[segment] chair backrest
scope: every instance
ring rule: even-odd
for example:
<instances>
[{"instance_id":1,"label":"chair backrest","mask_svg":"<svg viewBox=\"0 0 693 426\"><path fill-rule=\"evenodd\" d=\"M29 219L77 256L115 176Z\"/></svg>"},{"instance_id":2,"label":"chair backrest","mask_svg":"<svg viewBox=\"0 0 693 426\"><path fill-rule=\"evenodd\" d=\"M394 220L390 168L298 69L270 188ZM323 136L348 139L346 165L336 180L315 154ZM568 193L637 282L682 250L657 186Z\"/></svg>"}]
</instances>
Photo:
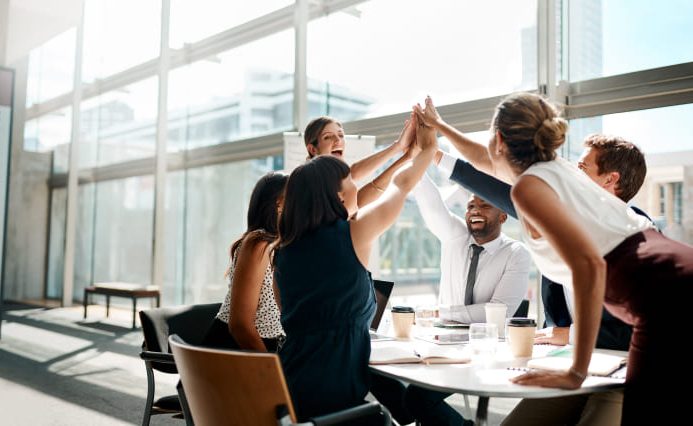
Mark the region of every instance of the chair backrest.
<instances>
[{"instance_id":1,"label":"chair backrest","mask_svg":"<svg viewBox=\"0 0 693 426\"><path fill-rule=\"evenodd\" d=\"M287 406L292 422L296 421L295 415L279 358L276 354L246 351L204 348L188 344L175 335L171 335L169 341L193 417L197 426L216 425L277 425L277 406Z\"/></svg>"},{"instance_id":2,"label":"chair backrest","mask_svg":"<svg viewBox=\"0 0 693 426\"><path fill-rule=\"evenodd\" d=\"M146 351L170 353L168 343L168 335L177 334L187 341L192 343L199 344L220 309L221 303L213 303L211 304L204 304L167 307L144 310L139 312L144 338L144 344ZM154 363L157 370L175 373L176 369L174 365Z\"/></svg>"}]
</instances>

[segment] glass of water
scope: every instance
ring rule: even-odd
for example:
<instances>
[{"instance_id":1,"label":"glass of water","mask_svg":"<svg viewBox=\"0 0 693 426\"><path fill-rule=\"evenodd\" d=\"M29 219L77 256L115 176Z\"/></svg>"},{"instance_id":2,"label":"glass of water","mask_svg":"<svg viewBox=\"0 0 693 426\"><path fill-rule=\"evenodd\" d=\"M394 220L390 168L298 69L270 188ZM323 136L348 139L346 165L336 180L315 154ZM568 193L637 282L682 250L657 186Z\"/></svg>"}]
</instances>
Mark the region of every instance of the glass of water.
<instances>
[{"instance_id":1,"label":"glass of water","mask_svg":"<svg viewBox=\"0 0 693 426\"><path fill-rule=\"evenodd\" d=\"M472 323L469 328L469 345L471 352L473 362L481 362L486 363L490 362L494 359L496 348L498 341L498 325L491 323Z\"/></svg>"}]
</instances>

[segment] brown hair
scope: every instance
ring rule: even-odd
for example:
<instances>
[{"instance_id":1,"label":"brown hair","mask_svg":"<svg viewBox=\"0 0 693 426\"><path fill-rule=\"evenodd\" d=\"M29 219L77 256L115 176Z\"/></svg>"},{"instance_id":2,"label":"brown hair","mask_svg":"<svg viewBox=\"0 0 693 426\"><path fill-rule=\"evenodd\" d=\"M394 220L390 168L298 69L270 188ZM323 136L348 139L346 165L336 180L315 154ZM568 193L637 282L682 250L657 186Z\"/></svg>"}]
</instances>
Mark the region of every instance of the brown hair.
<instances>
[{"instance_id":1,"label":"brown hair","mask_svg":"<svg viewBox=\"0 0 693 426\"><path fill-rule=\"evenodd\" d=\"M278 231L278 248L284 247L300 239L308 233L317 229L322 226L331 224L338 220L348 220L348 212L337 193L342 190L342 182L350 173L350 167L338 158L329 156L318 156L304 164L297 167L291 174L286 185L284 196L284 207L279 218Z\"/></svg>"},{"instance_id":2,"label":"brown hair","mask_svg":"<svg viewBox=\"0 0 693 426\"><path fill-rule=\"evenodd\" d=\"M304 142L306 146L312 145L317 147L318 143L318 139L324 127L331 123L335 123L341 127L343 127L341 123L337 120L331 117L327 116L320 116L310 121L307 125L304 132Z\"/></svg>"},{"instance_id":3,"label":"brown hair","mask_svg":"<svg viewBox=\"0 0 693 426\"><path fill-rule=\"evenodd\" d=\"M615 189L616 195L621 199L626 202L630 201L637 193L644 181L647 172L647 168L644 155L640 149L635 145L618 136L614 136L597 134L593 134L585 137L584 146L596 150L596 164L600 175L614 171L618 172L620 176Z\"/></svg>"},{"instance_id":4,"label":"brown hair","mask_svg":"<svg viewBox=\"0 0 693 426\"><path fill-rule=\"evenodd\" d=\"M246 230L242 236L232 244L229 250L229 255L232 262L235 254L243 242L249 244L261 241L270 243L276 240L278 234L277 229L278 218L277 205L280 199L283 195L288 178L286 174L272 171L262 176L255 185L251 195L247 215L247 226ZM231 264L225 272L225 278L231 275Z\"/></svg>"},{"instance_id":5,"label":"brown hair","mask_svg":"<svg viewBox=\"0 0 693 426\"><path fill-rule=\"evenodd\" d=\"M516 170L523 171L536 162L553 160L556 156L556 151L565 141L565 137L568 127L567 121L560 117L557 108L539 95L527 93L519 93L507 97L497 106L492 122L492 129L500 133L508 150L507 159Z\"/></svg>"}]
</instances>

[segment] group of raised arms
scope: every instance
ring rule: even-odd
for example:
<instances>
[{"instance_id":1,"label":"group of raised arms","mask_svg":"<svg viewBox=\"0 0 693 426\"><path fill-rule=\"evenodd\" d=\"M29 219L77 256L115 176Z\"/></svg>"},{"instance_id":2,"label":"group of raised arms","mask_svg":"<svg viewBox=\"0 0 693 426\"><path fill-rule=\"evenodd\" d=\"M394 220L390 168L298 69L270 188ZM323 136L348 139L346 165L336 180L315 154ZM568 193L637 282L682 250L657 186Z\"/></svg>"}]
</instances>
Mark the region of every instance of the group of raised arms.
<instances>
[{"instance_id":1,"label":"group of raised arms","mask_svg":"<svg viewBox=\"0 0 693 426\"><path fill-rule=\"evenodd\" d=\"M685 407L685 396L671 391L675 381L693 382L693 372L682 369L676 377L659 373L670 357L670 349L683 333L684 316L693 293L693 247L669 239L657 231L647 218L635 213L614 191L607 193L609 182L601 182L556 154L565 141L569 126L555 106L539 95L520 92L501 101L492 116L488 146L476 142L443 121L429 97L423 106L416 104L398 139L388 147L348 167L341 159L345 149L343 125L328 117L317 118L306 126L304 137L310 159L287 176L273 171L258 180L250 199L246 232L230 247L229 292L205 340L208 345L278 352L299 419L359 405L371 388L368 361L371 349L368 328L375 306L368 261L374 241L395 222L410 191L419 183L431 162L442 162L436 135L443 134L480 174L489 175L476 193L493 203L493 198L482 195L485 188L507 187L506 199L493 204L520 220L523 240L541 274L562 286L570 297L569 309L572 316L571 341L575 346L572 368L566 373L531 372L514 378L514 383L572 389L582 386L596 341L603 309L633 328L621 420L623 424L659 423L668 416L675 418L677 411L651 407ZM359 189L354 182L368 177L398 154L391 166ZM630 177L614 175L623 182Z\"/></svg>"}]
</instances>

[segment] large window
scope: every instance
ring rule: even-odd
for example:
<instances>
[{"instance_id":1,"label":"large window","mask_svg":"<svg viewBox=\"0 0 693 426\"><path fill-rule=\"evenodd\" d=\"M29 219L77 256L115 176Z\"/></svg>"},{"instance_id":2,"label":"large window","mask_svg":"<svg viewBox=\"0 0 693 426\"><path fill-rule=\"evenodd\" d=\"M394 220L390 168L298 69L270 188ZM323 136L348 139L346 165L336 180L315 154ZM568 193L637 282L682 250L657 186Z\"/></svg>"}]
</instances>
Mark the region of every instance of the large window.
<instances>
[{"instance_id":1,"label":"large window","mask_svg":"<svg viewBox=\"0 0 693 426\"><path fill-rule=\"evenodd\" d=\"M221 301L226 293L228 283L224 276L229 260L228 247L245 231L248 201L256 181L265 173L276 168L277 162L274 156L258 159L190 169L184 172L177 172L169 175L167 184L169 191L166 213L167 235L173 236L167 240L164 299L167 303L192 303Z\"/></svg>"},{"instance_id":2,"label":"large window","mask_svg":"<svg viewBox=\"0 0 693 426\"><path fill-rule=\"evenodd\" d=\"M292 128L293 92L293 31L284 31L274 35L174 70L170 74L169 84L168 151L176 151L225 142Z\"/></svg>"},{"instance_id":3,"label":"large window","mask_svg":"<svg viewBox=\"0 0 693 426\"><path fill-rule=\"evenodd\" d=\"M73 87L73 80L75 57L76 32L73 28L63 33L58 35L41 46L31 51L29 55L29 64L26 103L27 107L47 100L71 91Z\"/></svg>"},{"instance_id":4,"label":"large window","mask_svg":"<svg viewBox=\"0 0 693 426\"><path fill-rule=\"evenodd\" d=\"M407 0L403 1L371 1L311 22L308 28L308 76L322 90L323 108L315 113L328 113L348 121L352 116L342 117L333 111L345 102L361 101L369 104L366 116L376 116L409 110L415 102L422 102L427 93L440 105L502 94L522 89L533 89L537 86L536 1L497 0L480 2Z\"/></svg>"},{"instance_id":5,"label":"large window","mask_svg":"<svg viewBox=\"0 0 693 426\"><path fill-rule=\"evenodd\" d=\"M565 2L569 7L569 23L570 79L574 81L619 74L693 61L693 51L690 40L693 36L693 2L686 0L672 0L665 2L658 2L647 0L583 0Z\"/></svg>"},{"instance_id":6,"label":"large window","mask_svg":"<svg viewBox=\"0 0 693 426\"><path fill-rule=\"evenodd\" d=\"M171 0L171 26L170 47L179 48L248 21L275 10L293 3L293 0L267 0L250 2L238 0L234 1L224 0Z\"/></svg>"},{"instance_id":7,"label":"large window","mask_svg":"<svg viewBox=\"0 0 693 426\"><path fill-rule=\"evenodd\" d=\"M24 132L24 149L28 151L35 151L44 152L53 150L59 146L69 144L71 135L71 108L67 107L62 109L50 112L35 119L26 122ZM67 170L67 163L61 159L61 163L57 168L60 170Z\"/></svg>"},{"instance_id":8,"label":"large window","mask_svg":"<svg viewBox=\"0 0 693 426\"><path fill-rule=\"evenodd\" d=\"M121 0L117 1L105 0L86 0L85 5L84 32L84 56L82 80L86 82L92 82L132 67L140 63L156 58L159 52L161 9L161 2L157 0Z\"/></svg>"},{"instance_id":9,"label":"large window","mask_svg":"<svg viewBox=\"0 0 693 426\"><path fill-rule=\"evenodd\" d=\"M85 101L81 104L80 119L80 151L79 160L81 168L100 166L145 157L153 157L155 152L158 78L150 78L143 81L111 91Z\"/></svg>"},{"instance_id":10,"label":"large window","mask_svg":"<svg viewBox=\"0 0 693 426\"><path fill-rule=\"evenodd\" d=\"M93 256L93 282L115 281L147 284L151 282L152 235L154 190L154 180L152 176L143 176L117 180L100 182L95 187L95 206Z\"/></svg>"}]
</instances>

